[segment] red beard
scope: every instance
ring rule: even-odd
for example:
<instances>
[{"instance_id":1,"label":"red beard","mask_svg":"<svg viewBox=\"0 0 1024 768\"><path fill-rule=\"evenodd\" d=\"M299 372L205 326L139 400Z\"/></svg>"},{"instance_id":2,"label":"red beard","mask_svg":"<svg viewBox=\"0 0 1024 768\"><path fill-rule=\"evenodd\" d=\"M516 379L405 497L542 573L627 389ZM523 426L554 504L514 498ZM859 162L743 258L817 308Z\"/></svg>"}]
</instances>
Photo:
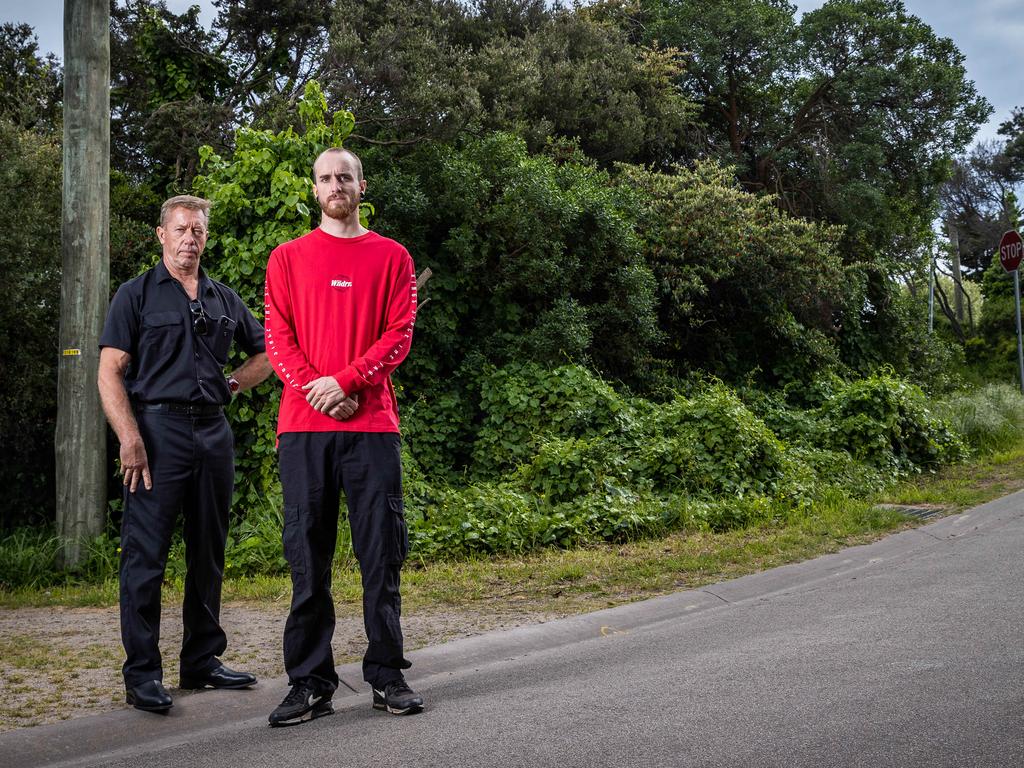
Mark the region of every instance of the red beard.
<instances>
[{"instance_id":1,"label":"red beard","mask_svg":"<svg viewBox=\"0 0 1024 768\"><path fill-rule=\"evenodd\" d=\"M358 207L358 200L343 194L339 196L332 198L327 201L318 201L324 214L329 217L338 220L347 220Z\"/></svg>"}]
</instances>

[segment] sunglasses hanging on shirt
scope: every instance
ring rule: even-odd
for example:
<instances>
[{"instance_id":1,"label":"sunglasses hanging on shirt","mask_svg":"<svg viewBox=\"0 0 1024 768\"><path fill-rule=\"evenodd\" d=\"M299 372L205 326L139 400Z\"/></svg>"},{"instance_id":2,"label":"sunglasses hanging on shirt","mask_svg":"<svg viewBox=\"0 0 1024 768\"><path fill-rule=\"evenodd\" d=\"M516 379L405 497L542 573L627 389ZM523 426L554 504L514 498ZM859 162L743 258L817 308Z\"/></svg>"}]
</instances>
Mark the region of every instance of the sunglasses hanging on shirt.
<instances>
[{"instance_id":1,"label":"sunglasses hanging on shirt","mask_svg":"<svg viewBox=\"0 0 1024 768\"><path fill-rule=\"evenodd\" d=\"M189 302L189 309L192 315L193 327L195 334L201 336L207 335L209 331L209 322L201 302L197 299Z\"/></svg>"}]
</instances>

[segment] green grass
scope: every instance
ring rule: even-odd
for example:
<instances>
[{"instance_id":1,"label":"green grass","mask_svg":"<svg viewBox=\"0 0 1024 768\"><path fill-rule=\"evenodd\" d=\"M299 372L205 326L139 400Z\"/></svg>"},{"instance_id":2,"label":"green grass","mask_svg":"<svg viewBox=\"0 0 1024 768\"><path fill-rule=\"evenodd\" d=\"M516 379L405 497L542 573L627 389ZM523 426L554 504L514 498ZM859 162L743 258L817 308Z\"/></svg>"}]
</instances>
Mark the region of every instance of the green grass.
<instances>
[{"instance_id":1,"label":"green grass","mask_svg":"<svg viewBox=\"0 0 1024 768\"><path fill-rule=\"evenodd\" d=\"M935 474L917 478L894 486L879 495L876 501L907 505L920 504L936 504L946 506L952 511L962 510L1024 488L1024 445L1012 449L992 454L968 463L948 467Z\"/></svg>"}]
</instances>

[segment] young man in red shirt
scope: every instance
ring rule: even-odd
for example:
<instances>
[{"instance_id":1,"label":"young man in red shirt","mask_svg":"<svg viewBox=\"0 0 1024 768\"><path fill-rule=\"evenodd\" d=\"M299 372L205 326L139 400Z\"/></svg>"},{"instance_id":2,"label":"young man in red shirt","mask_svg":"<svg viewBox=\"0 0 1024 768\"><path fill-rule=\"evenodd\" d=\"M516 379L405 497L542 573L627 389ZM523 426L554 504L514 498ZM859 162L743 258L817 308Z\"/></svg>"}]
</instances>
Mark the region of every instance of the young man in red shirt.
<instances>
[{"instance_id":1,"label":"young man in red shirt","mask_svg":"<svg viewBox=\"0 0 1024 768\"><path fill-rule=\"evenodd\" d=\"M420 711L424 701L406 685L402 671L411 665L404 657L400 617L400 568L409 547L402 500L399 424L394 388L388 376L409 353L417 305L417 288L413 261L403 245L361 227L358 207L366 186L358 156L344 149L327 149L314 162L314 192L322 210L320 227L273 250L267 267L265 317L267 355L283 385L277 433L284 506L283 544L292 575L293 596L284 634L284 653L291 691L269 717L271 725L291 725L332 713L331 697L338 684L331 644L336 621L331 593L331 565L336 542L340 492L345 491L354 550L362 574L364 623L368 640L362 674L373 690L373 707L399 715Z\"/></svg>"}]
</instances>

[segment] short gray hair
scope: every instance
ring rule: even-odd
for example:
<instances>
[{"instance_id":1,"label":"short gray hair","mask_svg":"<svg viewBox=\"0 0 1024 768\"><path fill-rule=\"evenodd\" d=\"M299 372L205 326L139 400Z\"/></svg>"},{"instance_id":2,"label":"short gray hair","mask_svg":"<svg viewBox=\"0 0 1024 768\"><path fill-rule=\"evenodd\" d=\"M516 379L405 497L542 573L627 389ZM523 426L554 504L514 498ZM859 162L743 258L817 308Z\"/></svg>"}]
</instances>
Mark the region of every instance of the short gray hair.
<instances>
[{"instance_id":1,"label":"short gray hair","mask_svg":"<svg viewBox=\"0 0 1024 768\"><path fill-rule=\"evenodd\" d=\"M173 209L180 208L203 212L208 224L209 220L209 210L211 206L211 202L203 198L190 195L179 195L167 199L162 205L160 213L160 226L165 227L167 218L169 214Z\"/></svg>"}]
</instances>

